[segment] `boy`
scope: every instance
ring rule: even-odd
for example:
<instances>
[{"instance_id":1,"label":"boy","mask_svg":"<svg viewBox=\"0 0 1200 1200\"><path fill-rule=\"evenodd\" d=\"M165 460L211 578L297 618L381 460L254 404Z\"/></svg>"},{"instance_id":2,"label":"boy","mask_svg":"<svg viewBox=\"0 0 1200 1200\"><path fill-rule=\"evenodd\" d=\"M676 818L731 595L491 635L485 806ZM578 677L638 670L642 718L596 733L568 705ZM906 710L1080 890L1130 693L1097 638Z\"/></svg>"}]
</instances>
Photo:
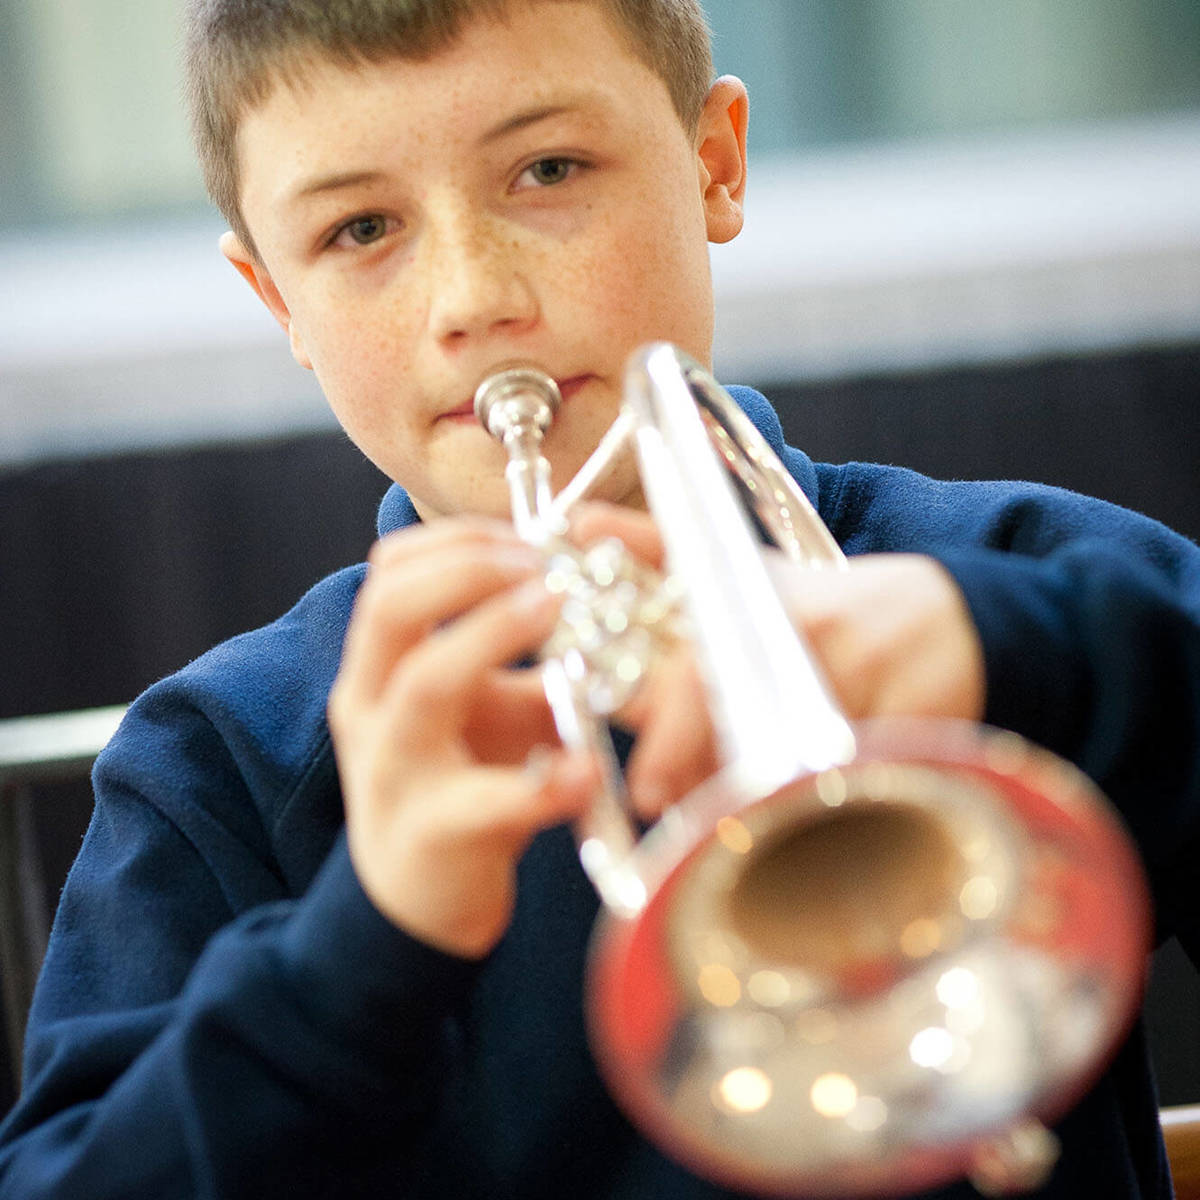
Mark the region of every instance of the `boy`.
<instances>
[{"instance_id":1,"label":"boy","mask_svg":"<svg viewBox=\"0 0 1200 1200\"><path fill-rule=\"evenodd\" d=\"M667 338L707 362L713 323L705 246L741 228L747 99L736 79L711 80L704 23L692 0L334 0L196 0L189 63L199 142L211 188L233 226L222 248L276 316L352 438L398 484L385 499L371 565L330 576L276 624L220 647L143 696L96 768L97 813L65 892L30 1024L25 1095L3 1129L3 1196L711 1196L725 1194L662 1157L622 1120L599 1084L584 1038L579 994L587 932L597 908L562 822L584 807L594 767L561 751L526 754L554 739L543 700L508 664L537 648L554 623L538 560L507 528L502 455L468 415L474 386L501 362L536 361L559 380L565 405L547 440L557 485L573 474L615 414L624 357L642 341ZM1196 832L1200 553L1150 521L1069 495L1023 485L940 485L891 468L817 466L785 447L762 399L739 393L848 551L907 551L863 560L815 596L796 585L793 608L851 715L915 711L989 720L1028 734L1085 766L1122 806L1154 879L1163 931L1195 936L1197 913L1186 884ZM1065 1151L1045 1195L1168 1195L1140 1030L1109 1071L1059 1130ZM649 723L629 773L648 815L679 794L690 773L680 742L703 740L700 716L686 718L687 738L661 732L670 716ZM641 494L631 468L608 481L604 499L636 510ZM645 535L636 513L593 519Z\"/></svg>"}]
</instances>

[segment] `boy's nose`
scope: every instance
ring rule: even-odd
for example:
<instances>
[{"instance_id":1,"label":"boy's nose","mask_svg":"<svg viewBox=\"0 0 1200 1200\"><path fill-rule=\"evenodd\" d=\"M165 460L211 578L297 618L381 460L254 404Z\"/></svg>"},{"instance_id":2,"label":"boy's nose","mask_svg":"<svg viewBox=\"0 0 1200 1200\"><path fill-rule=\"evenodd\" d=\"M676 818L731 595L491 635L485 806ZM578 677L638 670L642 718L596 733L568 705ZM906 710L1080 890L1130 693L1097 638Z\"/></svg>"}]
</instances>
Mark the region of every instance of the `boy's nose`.
<instances>
[{"instance_id":1,"label":"boy's nose","mask_svg":"<svg viewBox=\"0 0 1200 1200\"><path fill-rule=\"evenodd\" d=\"M539 311L519 239L486 221L439 231L430 252L429 271L431 332L441 342L452 343L499 332L517 332L535 323Z\"/></svg>"}]
</instances>

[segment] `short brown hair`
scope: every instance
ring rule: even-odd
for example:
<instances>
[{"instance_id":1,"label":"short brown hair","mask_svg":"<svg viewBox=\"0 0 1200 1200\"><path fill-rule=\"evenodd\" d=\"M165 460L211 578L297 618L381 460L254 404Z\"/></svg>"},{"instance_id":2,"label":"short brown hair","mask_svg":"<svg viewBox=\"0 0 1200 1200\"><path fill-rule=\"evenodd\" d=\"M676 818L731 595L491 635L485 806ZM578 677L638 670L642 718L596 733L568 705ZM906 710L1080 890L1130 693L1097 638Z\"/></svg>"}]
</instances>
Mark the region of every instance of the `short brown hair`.
<instances>
[{"instance_id":1,"label":"short brown hair","mask_svg":"<svg viewBox=\"0 0 1200 1200\"><path fill-rule=\"evenodd\" d=\"M186 43L186 82L194 136L208 192L246 248L256 253L241 211L236 139L240 119L248 109L264 101L278 81L297 77L314 51L335 62L354 65L395 57L427 59L452 42L465 22L482 17L501 17L517 0L189 0ZM627 32L634 53L665 82L679 118L689 133L696 129L713 74L709 29L698 0L590 0L611 14L619 27Z\"/></svg>"}]
</instances>

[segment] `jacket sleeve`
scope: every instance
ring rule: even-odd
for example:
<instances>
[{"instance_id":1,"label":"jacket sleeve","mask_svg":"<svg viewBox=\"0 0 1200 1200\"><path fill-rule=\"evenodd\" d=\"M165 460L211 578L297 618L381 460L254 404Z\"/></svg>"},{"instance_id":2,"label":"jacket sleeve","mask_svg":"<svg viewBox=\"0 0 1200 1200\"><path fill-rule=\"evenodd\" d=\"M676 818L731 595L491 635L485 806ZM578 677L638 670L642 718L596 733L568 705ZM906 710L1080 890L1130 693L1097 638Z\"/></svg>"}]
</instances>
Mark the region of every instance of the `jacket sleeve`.
<instances>
[{"instance_id":1,"label":"jacket sleeve","mask_svg":"<svg viewBox=\"0 0 1200 1200\"><path fill-rule=\"evenodd\" d=\"M155 740L152 729L165 715L140 702L97 769L97 804L83 848L68 880L28 1026L25 1093L0 1132L0 1196L36 1197L223 1197L311 1194L384 1194L371 1175L388 1163L388 1194L403 1194L405 1163L417 1180L424 1169L422 1137L438 1107L451 1044L450 1014L468 992L477 968L406 937L375 910L359 885L341 836L309 885L293 897L255 828L262 823L222 740L201 715L174 713L169 732ZM177 760L208 763L205 778ZM157 777L161 786L152 802L146 784Z\"/></svg>"},{"instance_id":2,"label":"jacket sleeve","mask_svg":"<svg viewBox=\"0 0 1200 1200\"><path fill-rule=\"evenodd\" d=\"M1177 935L1195 963L1200 964L1200 896L1193 880L1200 848L1200 547L1149 518L1101 501L1040 485L1012 483L939 483L896 469L861 466L829 480L834 521L856 514L852 529L843 524L850 551L909 550L931 554L946 566L962 590L983 644L987 679L987 722L1022 734L1074 763L1098 783L1120 813L1140 851L1154 893L1160 936Z\"/></svg>"},{"instance_id":3,"label":"jacket sleeve","mask_svg":"<svg viewBox=\"0 0 1200 1200\"><path fill-rule=\"evenodd\" d=\"M1167 565L1116 541L1081 538L1034 559L987 551L947 553L942 558L963 590L984 646L988 693L986 720L1022 734L1076 763L1099 784L1120 813L1141 854L1153 890L1160 937L1177 935L1194 962L1200 965L1200 900L1193 877L1200 848L1200 578L1194 561ZM1182 559L1195 560L1195 547L1183 551Z\"/></svg>"}]
</instances>

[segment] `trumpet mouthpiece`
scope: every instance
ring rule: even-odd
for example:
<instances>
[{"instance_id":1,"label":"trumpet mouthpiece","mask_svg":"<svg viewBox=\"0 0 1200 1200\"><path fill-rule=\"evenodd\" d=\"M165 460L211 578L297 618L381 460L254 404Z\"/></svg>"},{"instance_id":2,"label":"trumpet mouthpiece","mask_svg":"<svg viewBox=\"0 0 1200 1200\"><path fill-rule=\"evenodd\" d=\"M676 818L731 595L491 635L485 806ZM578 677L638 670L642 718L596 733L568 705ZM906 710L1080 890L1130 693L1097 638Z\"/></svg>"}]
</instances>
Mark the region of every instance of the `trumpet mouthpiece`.
<instances>
[{"instance_id":1,"label":"trumpet mouthpiece","mask_svg":"<svg viewBox=\"0 0 1200 1200\"><path fill-rule=\"evenodd\" d=\"M561 394L554 380L538 368L527 366L515 366L490 374L477 388L474 398L474 412L477 420L494 437L501 441L512 428L533 426L542 434L548 429L561 402Z\"/></svg>"}]
</instances>

